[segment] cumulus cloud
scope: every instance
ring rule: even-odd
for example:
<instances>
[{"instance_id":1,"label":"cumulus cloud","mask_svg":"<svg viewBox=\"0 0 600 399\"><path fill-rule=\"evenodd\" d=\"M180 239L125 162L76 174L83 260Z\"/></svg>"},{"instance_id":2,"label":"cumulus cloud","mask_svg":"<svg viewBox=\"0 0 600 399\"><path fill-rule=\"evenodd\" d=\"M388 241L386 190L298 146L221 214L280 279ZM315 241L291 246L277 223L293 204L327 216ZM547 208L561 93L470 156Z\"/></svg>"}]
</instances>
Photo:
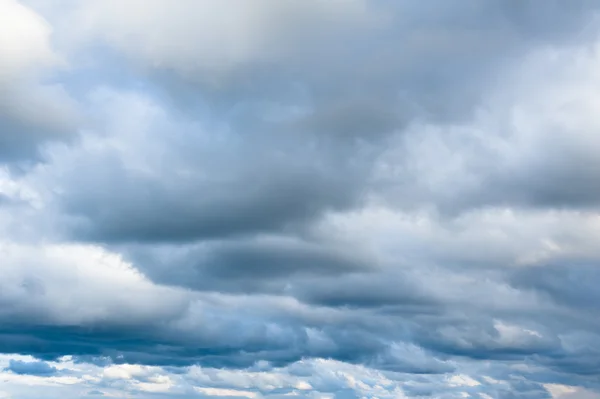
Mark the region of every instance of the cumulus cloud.
<instances>
[{"instance_id":1,"label":"cumulus cloud","mask_svg":"<svg viewBox=\"0 0 600 399\"><path fill-rule=\"evenodd\" d=\"M5 370L16 374L25 375L33 375L44 376L53 375L57 372L56 368L51 366L44 362L27 362L19 360L12 360L12 358L9 362L9 366Z\"/></svg>"},{"instance_id":2,"label":"cumulus cloud","mask_svg":"<svg viewBox=\"0 0 600 399\"><path fill-rule=\"evenodd\" d=\"M217 1L78 1L0 0L0 335L0 396L14 399L104 397L305 398L593 398L599 395L600 333L597 292L600 230L597 151L600 44L596 2L476 1L307 1L243 0L232 9Z\"/></svg>"},{"instance_id":3,"label":"cumulus cloud","mask_svg":"<svg viewBox=\"0 0 600 399\"><path fill-rule=\"evenodd\" d=\"M47 393L61 392L68 397L75 397L79 391L86 395L112 397L122 393L144 398L155 397L209 397L282 398L292 396L311 398L321 397L350 398L364 397L405 398L431 395L437 397L458 398L467 395L474 397L511 397L514 388L518 388L519 395L523 394L535 397L561 397L577 393L591 398L595 397L593 391L576 386L557 384L537 384L514 378L500 381L490 376L490 370L484 371L484 375L472 376L467 372L455 372L445 375L424 375L419 377L396 372L384 372L363 366L351 365L331 360L305 360L294 363L286 367L251 369L235 371L196 366L185 368L167 368L131 365L127 364L102 367L87 363L74 362L69 358L63 358L51 365L70 377L61 379L56 377L36 378L7 374L3 375L8 391L29 398L31 393L42 385Z\"/></svg>"},{"instance_id":4,"label":"cumulus cloud","mask_svg":"<svg viewBox=\"0 0 600 399\"><path fill-rule=\"evenodd\" d=\"M561 209L568 208L580 210L597 207L597 196L591 183L595 180L597 141L595 136L597 105L593 99L599 79L596 72L599 59L598 44L563 49L543 48L521 61L516 70L507 74L512 84L496 89L478 109L470 123L448 126L433 125L428 123L415 125L382 157L379 168L382 181L407 182L398 188L400 194L404 194L406 188L412 188L410 196L402 199L408 206L432 204L446 211L455 212L488 206L531 207L535 209ZM418 181L406 181L418 175ZM446 167L440 168L438 162L443 162Z\"/></svg>"},{"instance_id":5,"label":"cumulus cloud","mask_svg":"<svg viewBox=\"0 0 600 399\"><path fill-rule=\"evenodd\" d=\"M2 60L0 67L0 150L1 161L23 161L33 156L39 155L39 146L50 141L72 138L77 119L76 110L77 106L72 99L61 82L53 80L51 72L59 67L65 66L66 60L53 49L51 37L52 27L43 17L15 0L3 0L0 4L0 56Z\"/></svg>"}]
</instances>

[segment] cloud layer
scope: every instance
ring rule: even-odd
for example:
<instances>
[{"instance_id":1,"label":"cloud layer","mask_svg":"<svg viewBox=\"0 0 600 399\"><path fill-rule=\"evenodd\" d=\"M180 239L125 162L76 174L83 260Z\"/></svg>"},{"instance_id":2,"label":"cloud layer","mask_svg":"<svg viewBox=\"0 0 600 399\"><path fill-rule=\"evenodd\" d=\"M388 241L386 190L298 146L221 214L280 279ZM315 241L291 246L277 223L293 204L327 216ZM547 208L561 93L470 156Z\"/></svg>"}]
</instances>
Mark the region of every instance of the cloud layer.
<instances>
[{"instance_id":1,"label":"cloud layer","mask_svg":"<svg viewBox=\"0 0 600 399\"><path fill-rule=\"evenodd\" d=\"M0 0L0 353L0 398L130 397L365 398L600 398L599 247L600 228L599 153L600 28L595 1L475 1L291 0L244 0L234 9L216 1L76 1Z\"/></svg>"}]
</instances>

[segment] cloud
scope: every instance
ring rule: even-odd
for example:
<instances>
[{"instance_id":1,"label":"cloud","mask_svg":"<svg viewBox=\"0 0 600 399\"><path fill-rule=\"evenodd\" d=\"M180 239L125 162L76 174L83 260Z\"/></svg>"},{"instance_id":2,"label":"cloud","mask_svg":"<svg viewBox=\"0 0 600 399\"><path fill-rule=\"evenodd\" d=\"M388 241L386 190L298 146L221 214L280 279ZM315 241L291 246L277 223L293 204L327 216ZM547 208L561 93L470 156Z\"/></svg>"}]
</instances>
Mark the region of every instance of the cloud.
<instances>
[{"instance_id":1,"label":"cloud","mask_svg":"<svg viewBox=\"0 0 600 399\"><path fill-rule=\"evenodd\" d=\"M584 209L597 207L598 197L592 183L596 179L594 154L598 143L595 137L597 104L592 98L597 84L598 44L563 49L547 48L535 52L524 60L515 71L508 74L512 85L497 89L478 109L476 115L470 123L448 126L417 124L404 136L397 139L380 161L381 180L401 183L397 187L399 197L409 190L410 196L400 199L401 204L410 207L428 205L436 206L444 212L458 213L480 207L527 207L535 209ZM384 171L398 170L388 177ZM546 72L542 78L538 73L542 68ZM419 176L418 180L410 180L414 176ZM445 168L438 167L441 161Z\"/></svg>"},{"instance_id":2,"label":"cloud","mask_svg":"<svg viewBox=\"0 0 600 399\"><path fill-rule=\"evenodd\" d=\"M0 69L0 161L23 161L40 156L40 145L53 141L72 139L77 118L76 105L61 83L53 82L51 78L51 71L65 65L65 60L54 49L51 42L52 28L43 17L15 0L3 0L0 4L1 25L0 38L0 56L3 61Z\"/></svg>"},{"instance_id":3,"label":"cloud","mask_svg":"<svg viewBox=\"0 0 600 399\"><path fill-rule=\"evenodd\" d=\"M100 367L85 363L74 363L68 357L52 364L82 380L80 388L87 389L87 394L100 392L105 396L113 396L119 392L144 398L157 394L167 397L237 397L280 398L294 396L309 398L324 396L346 398L363 397L402 398L413 397L425 392L442 397L461 397L468 394L477 396L485 390L499 397L510 396L512 387L520 385L520 393L535 393L541 397L548 393L586 391L573 386L534 384L508 378L499 380L489 377L476 380L468 374L454 373L445 376L437 375L425 375L415 379L414 375L391 372L383 372L363 366L347 364L330 360L303 360L282 368L263 367L259 370L231 370L194 366L189 368L171 369L156 367L125 365ZM78 386L50 377L43 379L25 380L20 377L8 381L7 389L11 392L35 392L35 388L43 386L49 393L61 383L66 396L76 395Z\"/></svg>"},{"instance_id":4,"label":"cloud","mask_svg":"<svg viewBox=\"0 0 600 399\"><path fill-rule=\"evenodd\" d=\"M80 6L75 15L82 19L80 25L83 32L107 42L124 52L151 64L186 71L195 68L221 72L247 63L268 61L275 57L294 55L302 51L302 43L306 40L315 40L320 33L332 34L337 30L346 31L366 22L370 6L362 0L329 2L314 0L306 2L294 1L283 4L271 0L243 1L235 11L214 2L199 3L188 1L176 5L162 0L154 0L150 3L138 3L125 11L114 1L102 2L96 1ZM142 40L142 45L136 46L131 39L136 37ZM287 46L292 40L298 41L294 49ZM222 39L218 44L209 37L218 37ZM195 41L188 41L189 37L196 37Z\"/></svg>"},{"instance_id":5,"label":"cloud","mask_svg":"<svg viewBox=\"0 0 600 399\"><path fill-rule=\"evenodd\" d=\"M95 241L129 242L186 241L201 238L214 238L277 231L303 223L318 216L328 209L343 209L356 202L360 194L358 185L367 170L361 168L364 156L339 149L331 143L302 142L300 137L256 133L256 137L246 137L217 126L202 126L202 122L186 120L172 121L169 113L148 99L135 94L102 91L97 96L112 124L107 132L84 138L80 149L72 148L57 151L49 155L57 169L62 169L65 174L45 176L43 183L63 192L53 199L71 217L75 235ZM117 147L106 144L107 135L126 144ZM336 173L345 170L346 177L339 178ZM167 213L157 211L166 207L172 210ZM157 140L147 141L151 135ZM169 182L168 186L163 185L166 178ZM115 184L121 188L116 192Z\"/></svg>"},{"instance_id":6,"label":"cloud","mask_svg":"<svg viewBox=\"0 0 600 399\"><path fill-rule=\"evenodd\" d=\"M51 366L44 362L25 362L18 360L10 360L9 365L5 370L12 372L16 374L25 375L48 376L53 375L57 373L57 369Z\"/></svg>"},{"instance_id":7,"label":"cloud","mask_svg":"<svg viewBox=\"0 0 600 399\"><path fill-rule=\"evenodd\" d=\"M599 51L597 4L587 0L545 3L543 10L535 1L425 1L242 1L235 10L214 1L76 1L0 0L0 54L7 60L0 68L0 349L1 388L12 398L148 397L345 398L558 398L596 395L600 368L597 280L599 220L597 188Z\"/></svg>"}]
</instances>

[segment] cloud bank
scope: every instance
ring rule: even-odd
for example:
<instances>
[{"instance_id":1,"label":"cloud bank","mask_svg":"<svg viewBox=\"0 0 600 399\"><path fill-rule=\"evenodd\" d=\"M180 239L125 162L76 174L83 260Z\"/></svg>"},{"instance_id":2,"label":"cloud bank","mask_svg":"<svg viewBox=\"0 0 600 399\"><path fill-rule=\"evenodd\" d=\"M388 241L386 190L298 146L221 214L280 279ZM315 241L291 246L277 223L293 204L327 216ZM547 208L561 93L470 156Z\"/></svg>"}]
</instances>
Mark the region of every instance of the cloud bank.
<instances>
[{"instance_id":1,"label":"cloud bank","mask_svg":"<svg viewBox=\"0 0 600 399\"><path fill-rule=\"evenodd\" d=\"M0 0L0 382L0 398L140 397L353 398L600 398L599 248L600 222L599 157L600 25L596 1L518 1L242 0L234 7L218 1Z\"/></svg>"}]
</instances>

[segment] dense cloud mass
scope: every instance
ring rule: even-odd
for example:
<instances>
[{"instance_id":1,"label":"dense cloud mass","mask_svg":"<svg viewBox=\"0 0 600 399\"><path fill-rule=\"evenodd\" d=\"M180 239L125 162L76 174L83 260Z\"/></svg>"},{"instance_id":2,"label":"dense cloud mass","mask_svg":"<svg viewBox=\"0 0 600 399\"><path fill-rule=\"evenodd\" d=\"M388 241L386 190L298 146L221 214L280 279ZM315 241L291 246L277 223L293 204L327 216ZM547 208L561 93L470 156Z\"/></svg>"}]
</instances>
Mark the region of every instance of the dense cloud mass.
<instances>
[{"instance_id":1,"label":"dense cloud mass","mask_svg":"<svg viewBox=\"0 0 600 399\"><path fill-rule=\"evenodd\" d=\"M411 398L519 398L600 399L600 113L600 4L596 1L476 0L243 0L233 3L215 0L0 0L0 399L111 397L281 399L290 396L314 399Z\"/></svg>"}]
</instances>

